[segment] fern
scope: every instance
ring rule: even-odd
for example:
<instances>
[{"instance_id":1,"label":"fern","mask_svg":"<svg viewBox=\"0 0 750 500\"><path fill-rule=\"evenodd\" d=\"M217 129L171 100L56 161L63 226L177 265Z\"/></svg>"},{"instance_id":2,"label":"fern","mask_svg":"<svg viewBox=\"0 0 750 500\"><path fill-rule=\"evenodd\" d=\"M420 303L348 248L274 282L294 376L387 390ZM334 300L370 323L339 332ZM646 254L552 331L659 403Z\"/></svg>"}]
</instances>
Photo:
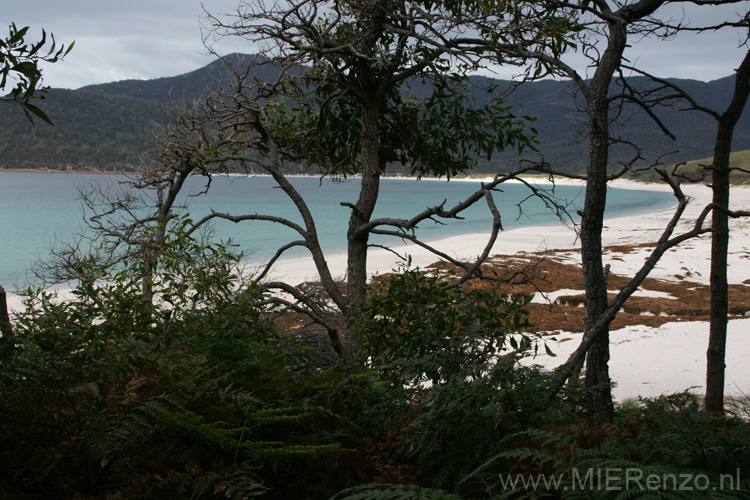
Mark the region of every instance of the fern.
<instances>
[{"instance_id":1,"label":"fern","mask_svg":"<svg viewBox=\"0 0 750 500\"><path fill-rule=\"evenodd\" d=\"M338 443L318 445L291 445L281 441L254 441L249 439L253 436L253 428L224 428L226 423L220 422L205 423L203 417L190 413L174 413L164 412L160 414L161 418L173 425L191 433L198 435L205 440L218 446L225 450L237 450L245 452L251 457L256 459L313 456L322 454L349 451L345 449ZM273 423L288 422L287 418L270 418L269 421ZM265 411L263 414L291 412L297 411L294 409L284 409L274 412ZM292 422L299 422L295 418Z\"/></svg>"},{"instance_id":2,"label":"fern","mask_svg":"<svg viewBox=\"0 0 750 500\"><path fill-rule=\"evenodd\" d=\"M426 488L415 486L395 484L371 484L352 487L340 492L331 498L331 500L462 500L461 497L454 495L442 490Z\"/></svg>"},{"instance_id":3,"label":"fern","mask_svg":"<svg viewBox=\"0 0 750 500\"><path fill-rule=\"evenodd\" d=\"M652 498L665 499L710 498L715 499L750 498L746 484L737 484L732 477L731 485L723 484L721 475L703 470L680 467L672 464L646 463L625 458L608 443L612 439L606 438L598 447L586 448L579 443L581 436L575 432L561 432L531 429L509 436L505 443L528 443L536 445L503 450L486 460L459 483L459 488L466 488L473 483L481 483L491 498L538 498L546 493L562 499L607 499Z\"/></svg>"},{"instance_id":4,"label":"fern","mask_svg":"<svg viewBox=\"0 0 750 500\"><path fill-rule=\"evenodd\" d=\"M19 319L14 338L0 337L0 489L8 498L46 498L51 490L59 498L247 498L261 495L268 498L405 499L515 499L746 498L750 475L750 426L746 420L710 416L687 394L642 403L617 412L615 425L604 427L586 422L580 411L585 394L568 388L554 401L546 396L551 377L533 367L519 366L520 352L500 355L508 334L527 324L523 304L496 293L461 293L419 273L392 280L395 289L375 291L374 302L395 310L370 307L361 331L370 360L354 370L308 364L311 350L296 345L294 338L272 329L260 290L252 284L239 292L228 262L215 262L225 251L206 252L193 262L202 245L178 233L153 282L154 291L169 308L144 300L137 269L125 265L115 273L82 263L82 282L73 301L60 304L43 292L31 292L28 311ZM644 476L705 475L710 489L685 491L678 488L605 490L598 475L585 488L563 489L584 470L641 470ZM530 479L541 474L562 478L564 483L529 487L506 478ZM734 489L715 489L723 475L740 469L743 482ZM432 380L431 388L408 382ZM383 323L383 317L400 318L399 322ZM410 320L420 328L407 333ZM436 304L426 315L423 304Z\"/></svg>"},{"instance_id":5,"label":"fern","mask_svg":"<svg viewBox=\"0 0 750 500\"><path fill-rule=\"evenodd\" d=\"M155 423L157 416L169 411L174 411L179 408L172 398L165 396L159 396L143 402L125 412L120 409L107 410L97 414L86 427L82 435L81 445L90 456L93 462L103 465L107 463L109 458L120 454L120 450L127 449L134 443L144 439L147 435L156 431Z\"/></svg>"},{"instance_id":6,"label":"fern","mask_svg":"<svg viewBox=\"0 0 750 500\"><path fill-rule=\"evenodd\" d=\"M173 496L175 491L184 492L189 492L192 499L213 499L218 497L240 500L262 495L269 490L258 473L257 469L247 464L236 464L205 471L196 465L185 466L185 472L179 474L173 473L159 483L156 487L162 490L165 496Z\"/></svg>"},{"instance_id":7,"label":"fern","mask_svg":"<svg viewBox=\"0 0 750 500\"><path fill-rule=\"evenodd\" d=\"M258 410L252 414L252 420L258 425L266 425L284 423L293 424L297 424L309 419L312 417L312 413L306 412L301 408L275 408L271 409Z\"/></svg>"}]
</instances>

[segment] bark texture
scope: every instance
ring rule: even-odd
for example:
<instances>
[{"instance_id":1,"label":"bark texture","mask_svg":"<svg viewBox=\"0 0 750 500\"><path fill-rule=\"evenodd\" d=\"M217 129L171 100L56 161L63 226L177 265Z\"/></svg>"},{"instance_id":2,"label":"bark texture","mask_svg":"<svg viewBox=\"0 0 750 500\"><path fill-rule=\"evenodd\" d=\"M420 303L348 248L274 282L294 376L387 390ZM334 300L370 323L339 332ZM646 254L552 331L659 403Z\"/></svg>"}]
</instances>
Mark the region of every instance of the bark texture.
<instances>
[{"instance_id":1,"label":"bark texture","mask_svg":"<svg viewBox=\"0 0 750 500\"><path fill-rule=\"evenodd\" d=\"M628 29L631 24L653 13L665 0L642 0L612 12L605 2L598 2L600 13L607 20L608 38L606 48L599 59L594 75L590 82L578 79L578 85L585 98L589 125L589 152L585 198L581 224L582 263L586 296L586 329L589 333L603 316L608 307L607 287L602 254L602 233L607 191L610 139L609 130L610 112L609 89L614 76L620 67L628 40ZM614 416L609 373L609 328L607 322L598 332L588 351L586 363L586 385L590 392L589 409L598 420L611 422Z\"/></svg>"},{"instance_id":2,"label":"bark texture","mask_svg":"<svg viewBox=\"0 0 750 500\"><path fill-rule=\"evenodd\" d=\"M0 333L4 336L11 336L13 333L12 325L11 324L7 304L7 299L5 289L0 285Z\"/></svg>"},{"instance_id":3,"label":"bark texture","mask_svg":"<svg viewBox=\"0 0 750 500\"><path fill-rule=\"evenodd\" d=\"M728 278L727 273L729 233L728 216L730 192L730 156L734 129L744 109L750 93L750 50L737 72L733 97L726 111L719 117L715 144L712 177L713 203L715 207L712 216L711 270L710 275L711 297L710 326L709 342L707 352L707 366L705 406L708 411L724 412L725 358L727 335L728 301Z\"/></svg>"}]
</instances>

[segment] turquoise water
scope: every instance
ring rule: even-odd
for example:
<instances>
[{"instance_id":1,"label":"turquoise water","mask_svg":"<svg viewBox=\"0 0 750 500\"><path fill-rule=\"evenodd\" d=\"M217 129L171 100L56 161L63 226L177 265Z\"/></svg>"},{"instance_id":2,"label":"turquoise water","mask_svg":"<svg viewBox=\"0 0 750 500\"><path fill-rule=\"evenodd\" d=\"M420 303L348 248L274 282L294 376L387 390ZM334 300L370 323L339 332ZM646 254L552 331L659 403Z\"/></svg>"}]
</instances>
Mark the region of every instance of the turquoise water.
<instances>
[{"instance_id":1,"label":"turquoise water","mask_svg":"<svg viewBox=\"0 0 750 500\"><path fill-rule=\"evenodd\" d=\"M27 271L37 259L49 259L49 248L55 238L70 241L82 228L82 207L77 188L93 181L106 185L116 183L121 177L110 175L0 172L0 284L9 289L31 277ZM234 214L261 213L285 217L296 222L302 222L292 204L269 177L215 177L208 196L184 198L189 201L189 211L194 221L213 210ZM349 208L341 206L340 202L355 202L360 182L356 179L336 182L309 177L292 178L293 183L308 202L311 210L316 217L322 245L328 251L344 250ZM408 218L447 199L446 208L459 201L479 188L479 182L449 182L434 180L388 180L383 181L375 217ZM246 253L248 260L262 260L270 257L279 246L298 238L291 229L267 222L248 222L236 224L220 220L216 225L216 237L224 240L231 237ZM518 203L529 195L528 189L515 183L501 186L502 192L496 193L495 200L502 217L505 230L521 225L553 225L558 219L536 199L525 201L523 214L519 217ZM422 239L431 240L455 235L490 231L492 219L483 200L465 214L466 219L440 225L427 221L421 224L417 233ZM608 196L608 217L664 208L674 201L670 194L660 192L612 189ZM555 195L579 208L583 202L582 187L558 186ZM203 180L197 177L189 179L187 186L189 192L197 193L203 188ZM291 257L304 255L304 249L296 249Z\"/></svg>"}]
</instances>

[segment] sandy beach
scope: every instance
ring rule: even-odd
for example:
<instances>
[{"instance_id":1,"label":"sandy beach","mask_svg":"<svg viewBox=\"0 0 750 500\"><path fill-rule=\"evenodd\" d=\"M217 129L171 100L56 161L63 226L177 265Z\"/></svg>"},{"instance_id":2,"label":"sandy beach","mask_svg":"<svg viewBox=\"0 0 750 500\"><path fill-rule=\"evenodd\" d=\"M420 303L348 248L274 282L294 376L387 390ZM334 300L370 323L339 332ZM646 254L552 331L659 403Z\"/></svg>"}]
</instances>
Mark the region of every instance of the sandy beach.
<instances>
[{"instance_id":1,"label":"sandy beach","mask_svg":"<svg viewBox=\"0 0 750 500\"><path fill-rule=\"evenodd\" d=\"M611 331L611 377L616 384L614 394L616 399L659 396L689 389L699 394L704 392L708 335L708 321L671 321L665 317L657 327L647 313L643 313L643 324L631 324ZM650 250L647 244L656 242L673 214L676 201L670 208L640 215L606 219L603 237L605 262L611 264L611 273L627 277L639 270ZM547 226L528 226L501 232L491 254L519 257L549 253L557 264L574 266L580 263L580 243L573 228L559 224ZM672 286L688 288L708 285L710 264L710 234L683 243L668 252L649 276ZM737 398L750 393L750 301L744 313L730 320L726 362L726 394ZM731 221L729 268L730 283L750 288L750 220ZM557 356L540 355L528 361L551 369L563 362L578 344L581 336L580 329L547 330L547 344ZM432 242L435 247L458 259L465 260L478 256L486 244L489 234L467 234ZM270 278L296 283L318 280L310 259L296 259L278 262ZM688 230L711 197L711 190L704 186L682 186L691 201L675 234ZM394 253L374 248L369 255L368 272L371 276L390 272L399 266L399 259ZM420 247L399 242L392 247L401 254L410 254L413 266L427 267L438 259ZM750 188L732 188L731 209L750 209ZM345 272L345 253L328 255L327 260L334 277L343 279ZM561 295L583 294L582 290L566 288L535 297L534 303L551 304ZM616 181L610 186L625 189L654 189L672 191L665 185L635 183L630 181ZM657 297L663 301L680 301L666 292L642 291L641 296ZM19 297L9 296L10 310L18 310L21 305ZM702 290L706 305L709 300L708 294Z\"/></svg>"},{"instance_id":2,"label":"sandy beach","mask_svg":"<svg viewBox=\"0 0 750 500\"><path fill-rule=\"evenodd\" d=\"M614 397L621 401L627 398L650 397L687 390L700 394L704 392L708 330L708 321L665 322L660 326L632 325L611 331L611 378L615 382ZM611 264L611 273L629 277L639 269L651 250L646 244L657 241L674 212L676 201L669 209L632 216L606 219L603 237L606 263ZM580 263L580 243L573 228L558 224L550 226L528 226L502 232L493 248L493 254L512 255L537 254L546 250L559 262L575 265ZM649 276L679 286L708 285L710 266L710 234L684 242L667 253ZM738 398L750 393L750 303L746 303L747 318L730 319L726 360L726 395ZM729 276L730 284L750 286L750 220L731 221ZM546 341L556 357L542 354L526 361L554 369L579 345L581 331L554 330L545 332L554 335ZM434 242L435 246L458 259L470 259L481 253L489 234L467 234ZM711 190L705 186L687 185L682 187L690 202L675 235L689 230L702 210L711 200ZM299 281L316 280L310 260L294 260L281 263L274 274L276 278ZM399 266L398 258L390 252L375 248L369 255L368 272L372 275L390 272ZM394 249L410 255L414 266L427 267L437 259L429 252L413 245L398 244ZM750 209L750 188L732 187L731 208ZM610 186L625 189L654 189L672 192L667 185L637 183L630 181L615 181ZM344 278L345 255L339 254L329 256L328 262L335 276ZM570 295L584 291L568 289L534 298L534 303L553 301L561 292ZM648 291L638 291L635 296L648 296ZM709 302L709 295L704 291L706 307ZM644 313L644 324L650 318ZM661 299L671 300L662 294Z\"/></svg>"}]
</instances>

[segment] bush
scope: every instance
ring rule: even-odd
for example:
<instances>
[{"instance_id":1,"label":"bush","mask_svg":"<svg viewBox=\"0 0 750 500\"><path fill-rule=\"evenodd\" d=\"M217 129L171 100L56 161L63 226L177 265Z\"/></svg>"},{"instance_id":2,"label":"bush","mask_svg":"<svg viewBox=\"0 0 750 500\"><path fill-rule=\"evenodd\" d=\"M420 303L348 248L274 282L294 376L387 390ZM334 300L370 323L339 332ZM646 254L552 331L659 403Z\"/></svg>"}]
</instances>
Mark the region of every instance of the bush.
<instances>
[{"instance_id":1,"label":"bush","mask_svg":"<svg viewBox=\"0 0 750 500\"><path fill-rule=\"evenodd\" d=\"M137 262L127 262L114 272L97 266L96 259L85 259L77 271L82 279L68 302L41 291L30 292L27 311L19 317L13 337L0 337L0 498L275 498L346 499L369 498L690 498L747 498L750 459L750 426L746 420L709 415L687 394L626 405L617 409L615 425L589 422L582 411L585 395L580 387L550 398L551 374L517 363L536 343L524 308L528 299L503 295L497 290L463 292L449 283L449 277L406 270L374 288L356 321L362 356L360 368L319 366L315 351L298 343L292 335L275 330L262 286L239 279L238 258L228 245L204 245L180 233L179 224L168 236L151 275ZM710 489L608 490L596 471L624 471L629 468L647 474L705 476ZM731 490L714 489L727 474L741 479ZM576 477L583 487L565 490ZM559 483L538 483L543 474Z\"/></svg>"},{"instance_id":2,"label":"bush","mask_svg":"<svg viewBox=\"0 0 750 500\"><path fill-rule=\"evenodd\" d=\"M488 459L467 478L484 486L488 498L534 499L538 498L589 499L657 498L662 499L708 498L719 499L750 498L750 480L746 477L750 464L750 424L737 418L720 416L706 412L689 394L677 394L650 400L642 400L639 408L630 405L615 412L616 424L604 424L585 420L531 427L507 437L504 449Z\"/></svg>"},{"instance_id":3,"label":"bush","mask_svg":"<svg viewBox=\"0 0 750 500\"><path fill-rule=\"evenodd\" d=\"M531 297L515 298L499 292L499 287L489 291L476 289L465 293L450 283L449 277L437 273L429 275L417 269L404 269L390 277L371 292L356 321L356 328L366 364L391 375L398 384L407 385L429 382L435 385L457 381L481 378L501 356L526 350L531 346L532 328L525 308Z\"/></svg>"},{"instance_id":4,"label":"bush","mask_svg":"<svg viewBox=\"0 0 750 500\"><path fill-rule=\"evenodd\" d=\"M451 284L450 276L437 274L428 275L416 269L407 269L391 276L371 292L356 324L365 364L385 373L394 386L409 388L413 405L395 442L394 451L401 462L411 467L413 477L423 485L450 489L496 451L507 436L537 422L570 418L569 407L558 401L552 406L546 395L550 378L536 369L520 366L517 361L529 352L536 338L525 307L531 298L502 294L498 286L489 290L475 289L465 292Z\"/></svg>"},{"instance_id":5,"label":"bush","mask_svg":"<svg viewBox=\"0 0 750 500\"><path fill-rule=\"evenodd\" d=\"M340 443L328 439L325 432L331 412L326 406L316 406L317 393L324 389L314 377L305 373L301 359L312 356L289 337L276 335L269 320L262 289L252 282L238 289L237 259L225 245L206 246L178 233L164 247L149 295L143 293L142 274L137 264L126 265L113 275L84 261L79 270L83 279L73 291L73 301L59 301L45 291L30 292L26 312L20 316L14 337L0 339L0 402L2 414L2 495L11 498L72 498L104 495L209 498L220 493L228 498L243 498L286 486L285 472L314 456L348 454Z\"/></svg>"}]
</instances>

